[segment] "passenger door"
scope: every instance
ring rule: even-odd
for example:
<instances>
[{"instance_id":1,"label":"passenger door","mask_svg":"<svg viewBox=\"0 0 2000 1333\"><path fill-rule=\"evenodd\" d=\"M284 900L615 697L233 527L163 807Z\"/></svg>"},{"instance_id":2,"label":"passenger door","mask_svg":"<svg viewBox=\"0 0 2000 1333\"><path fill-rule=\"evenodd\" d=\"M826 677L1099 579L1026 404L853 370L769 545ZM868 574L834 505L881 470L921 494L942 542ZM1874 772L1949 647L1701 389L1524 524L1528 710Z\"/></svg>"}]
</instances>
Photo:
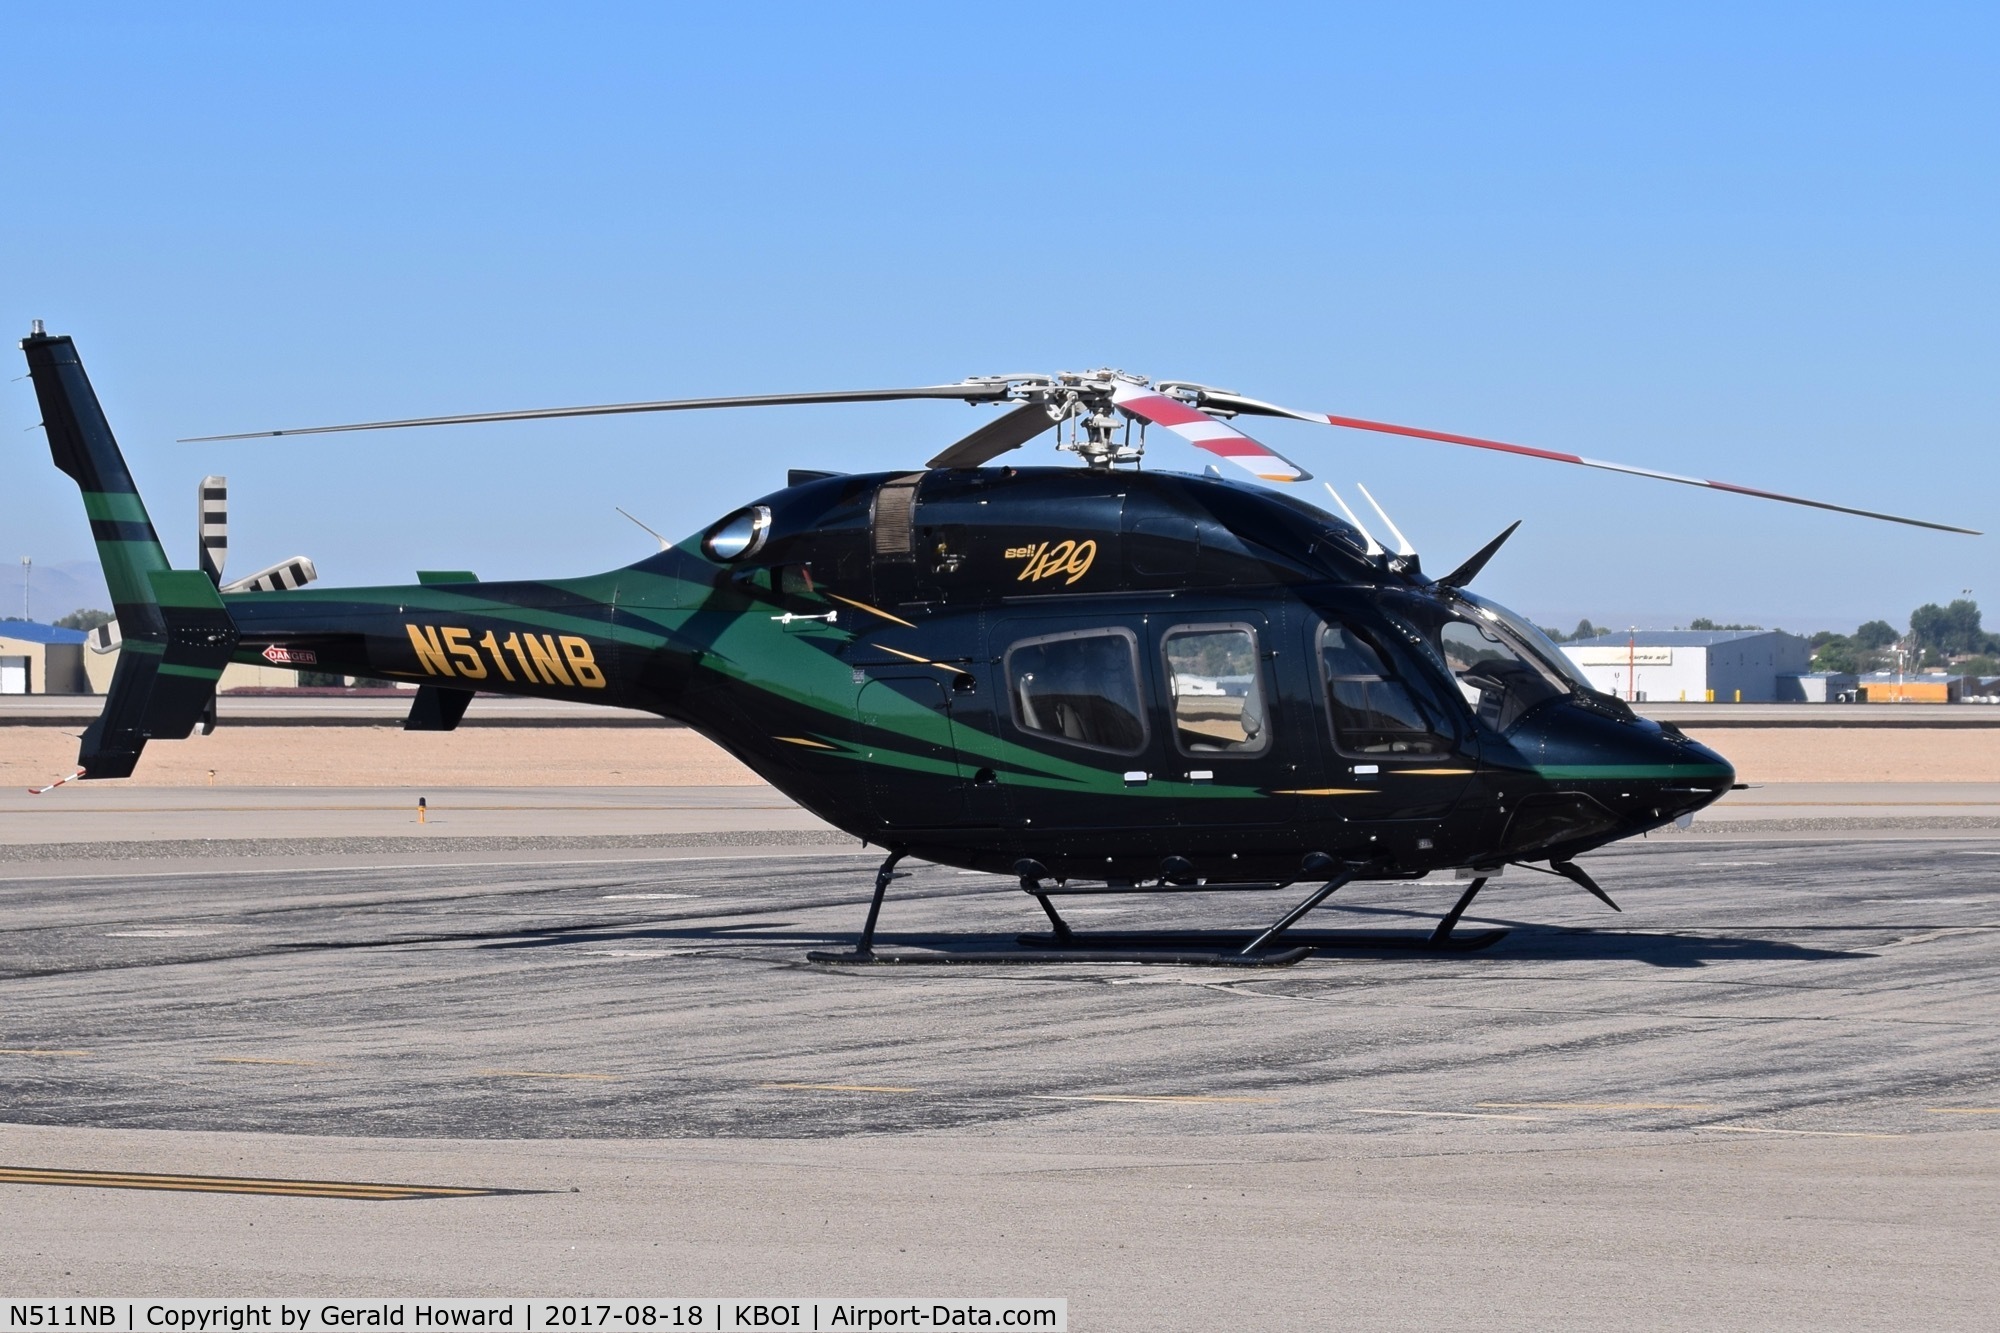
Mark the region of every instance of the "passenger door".
<instances>
[{"instance_id":1,"label":"passenger door","mask_svg":"<svg viewBox=\"0 0 2000 1333\"><path fill-rule=\"evenodd\" d=\"M1232 610L1177 619L1150 618L1153 664L1160 684L1161 734L1155 750L1153 780L1181 797L1172 806L1174 821L1183 827L1267 827L1288 823L1294 815L1301 746L1310 754L1311 739L1286 724L1279 658L1268 618L1260 612Z\"/></svg>"},{"instance_id":2,"label":"passenger door","mask_svg":"<svg viewBox=\"0 0 2000 1333\"><path fill-rule=\"evenodd\" d=\"M996 700L995 717L1002 747L992 766L1011 794L1010 804L1021 822L1076 831L1158 826L1159 812L1146 789L1156 765L1143 620L1114 615L1082 617L1007 617L994 623L992 637L1004 699Z\"/></svg>"}]
</instances>

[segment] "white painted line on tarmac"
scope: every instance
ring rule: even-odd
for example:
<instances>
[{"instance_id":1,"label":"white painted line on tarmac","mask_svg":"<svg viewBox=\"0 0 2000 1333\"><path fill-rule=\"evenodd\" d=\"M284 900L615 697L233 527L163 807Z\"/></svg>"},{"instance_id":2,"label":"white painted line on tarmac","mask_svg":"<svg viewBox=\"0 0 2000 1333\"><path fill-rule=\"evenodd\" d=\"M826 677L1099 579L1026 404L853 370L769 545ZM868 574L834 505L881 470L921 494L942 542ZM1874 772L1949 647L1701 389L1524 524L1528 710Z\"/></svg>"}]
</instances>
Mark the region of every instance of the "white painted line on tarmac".
<instances>
[{"instance_id":1,"label":"white painted line on tarmac","mask_svg":"<svg viewBox=\"0 0 2000 1333\"><path fill-rule=\"evenodd\" d=\"M1030 1099L1073 1102L1160 1104L1259 1103L1277 1103L1283 1099L1275 1097L1224 1095L1154 1095L1120 1094L1056 1095L1050 1094L1029 1094Z\"/></svg>"},{"instance_id":2,"label":"white painted line on tarmac","mask_svg":"<svg viewBox=\"0 0 2000 1333\"><path fill-rule=\"evenodd\" d=\"M43 1057L82 1057L91 1055L95 1052L83 1049L0 1048L0 1056Z\"/></svg>"},{"instance_id":3,"label":"white painted line on tarmac","mask_svg":"<svg viewBox=\"0 0 2000 1333\"><path fill-rule=\"evenodd\" d=\"M666 860L679 862L728 861L747 859L817 859L827 855L876 856L874 849L844 849L835 844L804 851L783 851L746 844L734 854L626 856L531 862L482 861L453 863L435 862L404 862L383 864L303 866L227 868L183 871L135 871L89 874L54 874L31 877L84 881L126 879L207 878L253 875L269 877L275 874L344 874L411 870L522 868L536 869L560 867L638 864ZM0 881L8 880L7 866L60 866L63 862L50 860L20 861L0 860ZM294 857L276 856L254 858L269 861L315 859L340 853L311 853ZM247 859L220 851L216 859ZM518 854L502 850L491 854L497 857ZM671 853L682 849L660 848L660 853ZM88 855L78 855L74 860L92 860Z\"/></svg>"},{"instance_id":4,"label":"white painted line on tarmac","mask_svg":"<svg viewBox=\"0 0 2000 1333\"><path fill-rule=\"evenodd\" d=\"M1703 1103L1620 1102L1598 1101L1546 1101L1542 1102L1480 1102L1475 1105L1484 1108L1517 1109L1636 1110L1713 1110L1713 1104Z\"/></svg>"},{"instance_id":5,"label":"white painted line on tarmac","mask_svg":"<svg viewBox=\"0 0 2000 1333\"><path fill-rule=\"evenodd\" d=\"M1869 1132L1812 1130L1768 1127L1713 1125L1696 1127L1709 1131L1802 1136L1816 1136L1885 1139L1907 1136L1899 1132Z\"/></svg>"},{"instance_id":6,"label":"white painted line on tarmac","mask_svg":"<svg viewBox=\"0 0 2000 1333\"><path fill-rule=\"evenodd\" d=\"M1378 1108L1349 1108L1353 1113L1360 1114L1413 1117L1466 1118L1488 1120L1530 1121L1542 1121L1547 1117L1510 1114L1379 1108Z\"/></svg>"},{"instance_id":7,"label":"white painted line on tarmac","mask_svg":"<svg viewBox=\"0 0 2000 1333\"><path fill-rule=\"evenodd\" d=\"M641 959L697 956L703 953L703 949L691 948L665 948L645 950L589 950L579 951L571 956L623 959Z\"/></svg>"}]
</instances>

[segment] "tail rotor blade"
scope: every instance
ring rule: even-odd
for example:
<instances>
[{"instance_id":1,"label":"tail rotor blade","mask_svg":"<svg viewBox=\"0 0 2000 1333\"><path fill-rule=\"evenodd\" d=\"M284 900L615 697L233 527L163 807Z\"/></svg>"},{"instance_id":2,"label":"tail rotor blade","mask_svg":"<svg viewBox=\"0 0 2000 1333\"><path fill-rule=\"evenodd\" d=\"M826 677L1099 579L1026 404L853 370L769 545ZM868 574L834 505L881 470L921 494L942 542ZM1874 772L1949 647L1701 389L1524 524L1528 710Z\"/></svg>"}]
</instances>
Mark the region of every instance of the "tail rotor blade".
<instances>
[{"instance_id":1,"label":"tail rotor blade","mask_svg":"<svg viewBox=\"0 0 2000 1333\"><path fill-rule=\"evenodd\" d=\"M198 513L199 567L213 583L220 584L227 555L227 486L225 477L212 475L203 478L198 488Z\"/></svg>"}]
</instances>

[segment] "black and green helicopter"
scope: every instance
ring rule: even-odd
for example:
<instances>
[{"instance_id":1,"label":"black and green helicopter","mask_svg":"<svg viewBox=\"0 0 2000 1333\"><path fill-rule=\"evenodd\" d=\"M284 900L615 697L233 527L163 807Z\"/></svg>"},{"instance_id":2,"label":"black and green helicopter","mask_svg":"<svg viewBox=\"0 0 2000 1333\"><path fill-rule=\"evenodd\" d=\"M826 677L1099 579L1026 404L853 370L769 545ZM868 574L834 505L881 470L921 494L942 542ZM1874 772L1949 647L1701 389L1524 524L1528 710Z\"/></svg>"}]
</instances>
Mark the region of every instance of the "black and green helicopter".
<instances>
[{"instance_id":1,"label":"black and green helicopter","mask_svg":"<svg viewBox=\"0 0 2000 1333\"><path fill-rule=\"evenodd\" d=\"M1492 441L1290 409L1201 385L1106 372L996 376L918 388L695 399L364 423L259 436L726 407L947 398L1008 408L915 471L849 475L795 470L787 485L632 566L581 578L491 582L466 573L424 573L410 586L316 589L303 559L224 585L221 479L205 482L200 567L170 566L71 341L36 326L24 348L55 464L79 484L112 596L123 650L102 712L82 738L79 778L128 777L146 743L213 725L217 678L232 660L417 682L408 728L450 731L479 691L637 708L696 728L810 812L887 852L856 950L820 961L892 960L871 947L884 894L904 856L1016 877L1052 927L1007 956L1282 964L1355 936L1282 935L1345 883L1457 872L1465 888L1420 947L1481 948L1504 932L1455 936L1453 928L1488 878L1509 864L1562 874L1616 908L1574 859L1583 852L1687 818L1733 787L1734 769L1715 751L1595 690L1536 627L1467 588L1514 528L1436 578L1377 504L1388 548L1334 495L1344 518L1265 486L1135 467L1154 426L1277 483L1308 480L1304 470L1230 424L1244 416L1276 416L1506 451L1953 532L1945 525ZM1071 931L1050 898L1066 893L1273 890L1304 882L1313 892L1266 928L1240 936L1088 937ZM1084 467L988 466L1051 429Z\"/></svg>"}]
</instances>

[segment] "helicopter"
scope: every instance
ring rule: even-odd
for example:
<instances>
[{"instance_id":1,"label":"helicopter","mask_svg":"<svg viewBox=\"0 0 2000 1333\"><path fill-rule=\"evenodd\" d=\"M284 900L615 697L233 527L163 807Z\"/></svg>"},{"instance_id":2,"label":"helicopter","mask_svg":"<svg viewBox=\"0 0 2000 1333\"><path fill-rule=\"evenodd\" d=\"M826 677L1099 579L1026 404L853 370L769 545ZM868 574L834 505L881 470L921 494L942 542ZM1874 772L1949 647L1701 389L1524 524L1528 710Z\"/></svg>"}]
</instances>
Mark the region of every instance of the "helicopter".
<instances>
[{"instance_id":1,"label":"helicopter","mask_svg":"<svg viewBox=\"0 0 2000 1333\"><path fill-rule=\"evenodd\" d=\"M1244 417L1287 418L1558 461L1948 532L1970 529L1475 437L1287 408L1219 388L1110 370L991 376L906 388L702 398L434 417L194 438L216 440L738 407L950 399L1006 409L915 469L857 474L792 470L786 484L628 567L572 579L482 581L469 571L421 571L412 585L321 589L303 556L225 585L226 487L205 478L198 568L172 568L70 338L34 325L24 349L55 465L78 483L109 586L123 649L101 714L82 736L77 779L117 779L132 774L146 742L213 728L217 679L230 661L379 677L416 684L407 730L451 731L480 691L641 709L697 730L811 813L886 853L854 949L808 955L818 963L1089 960L1280 966L1333 946L1483 949L1506 933L1455 931L1477 894L1507 866L1561 875L1617 909L1576 857L1691 817L1737 785L1734 768L1711 748L1593 688L1540 629L1469 587L1519 522L1441 576L1427 574L1415 549L1364 488L1387 544L1327 485L1339 515L1277 488L1311 480L1307 470L1238 428ZM1047 933L1021 934L1018 949L907 955L873 947L887 890L905 857L1013 878L1047 917ZM1092 935L1073 930L1053 900L1078 893L1269 892L1306 883L1312 890L1275 920L1247 934ZM1443 871L1465 887L1427 935L1296 931L1305 916L1352 882L1417 880ZM1274 484L1140 467L1149 427ZM1049 431L1083 466L1021 467L995 461Z\"/></svg>"}]
</instances>

